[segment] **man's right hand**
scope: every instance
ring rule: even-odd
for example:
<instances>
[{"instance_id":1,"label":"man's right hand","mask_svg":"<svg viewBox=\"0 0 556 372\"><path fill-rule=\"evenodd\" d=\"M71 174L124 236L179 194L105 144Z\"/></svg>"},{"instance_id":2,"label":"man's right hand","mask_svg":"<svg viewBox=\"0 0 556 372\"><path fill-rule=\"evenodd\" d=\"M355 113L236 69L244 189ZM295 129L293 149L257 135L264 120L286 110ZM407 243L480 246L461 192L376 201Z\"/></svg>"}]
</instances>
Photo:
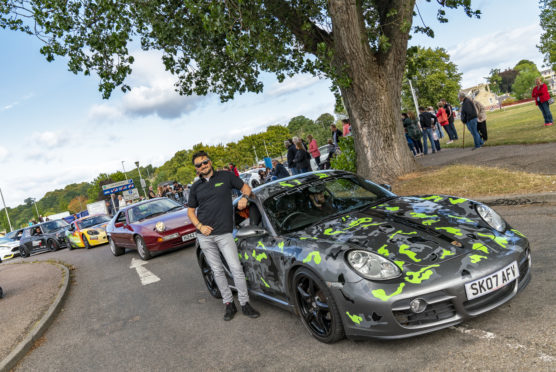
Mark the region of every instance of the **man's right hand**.
<instances>
[{"instance_id":1,"label":"man's right hand","mask_svg":"<svg viewBox=\"0 0 556 372\"><path fill-rule=\"evenodd\" d=\"M202 225L200 229L199 229L202 234L206 236L208 236L212 233L213 229L212 227L206 225Z\"/></svg>"}]
</instances>

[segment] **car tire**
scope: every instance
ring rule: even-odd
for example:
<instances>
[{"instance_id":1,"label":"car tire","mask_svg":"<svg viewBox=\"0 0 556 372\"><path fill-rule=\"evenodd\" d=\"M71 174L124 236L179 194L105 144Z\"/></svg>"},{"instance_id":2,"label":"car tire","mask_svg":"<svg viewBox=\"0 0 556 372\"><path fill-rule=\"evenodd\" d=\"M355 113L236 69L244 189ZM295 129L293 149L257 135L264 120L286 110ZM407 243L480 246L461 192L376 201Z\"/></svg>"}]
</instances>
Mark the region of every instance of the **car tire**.
<instances>
[{"instance_id":1,"label":"car tire","mask_svg":"<svg viewBox=\"0 0 556 372\"><path fill-rule=\"evenodd\" d=\"M145 243L142 237L140 236L135 236L135 238L134 238L137 250L142 260L146 261L152 258L152 256Z\"/></svg>"},{"instance_id":2,"label":"car tire","mask_svg":"<svg viewBox=\"0 0 556 372\"><path fill-rule=\"evenodd\" d=\"M214 278L214 274L211 268L206 259L206 257L201 250L199 257L199 265L201 269L202 276L210 295L215 298L219 299L223 298Z\"/></svg>"},{"instance_id":3,"label":"car tire","mask_svg":"<svg viewBox=\"0 0 556 372\"><path fill-rule=\"evenodd\" d=\"M20 252L20 256L25 258L30 256L30 252L27 251L24 246L20 246L19 248Z\"/></svg>"},{"instance_id":4,"label":"car tire","mask_svg":"<svg viewBox=\"0 0 556 372\"><path fill-rule=\"evenodd\" d=\"M47 249L52 252L56 251L60 248L59 247L58 243L53 240L48 240L47 243Z\"/></svg>"},{"instance_id":5,"label":"car tire","mask_svg":"<svg viewBox=\"0 0 556 372\"><path fill-rule=\"evenodd\" d=\"M344 338L344 331L342 321L336 304L329 290L322 280L314 273L307 269L303 268L295 272L293 277L292 287L294 291L294 301L296 310L300 317L303 324L310 334L318 340L324 343L333 343Z\"/></svg>"},{"instance_id":6,"label":"car tire","mask_svg":"<svg viewBox=\"0 0 556 372\"><path fill-rule=\"evenodd\" d=\"M125 249L121 247L116 246L113 240L109 237L108 239L110 248L114 256L119 256L124 254L125 253Z\"/></svg>"},{"instance_id":7,"label":"car tire","mask_svg":"<svg viewBox=\"0 0 556 372\"><path fill-rule=\"evenodd\" d=\"M90 243L88 241L87 237L84 235L82 235L82 239L84 244L84 248L86 249L90 249L91 247Z\"/></svg>"},{"instance_id":8,"label":"car tire","mask_svg":"<svg viewBox=\"0 0 556 372\"><path fill-rule=\"evenodd\" d=\"M3 291L1 287L0 288L0 299L3 298Z\"/></svg>"}]
</instances>

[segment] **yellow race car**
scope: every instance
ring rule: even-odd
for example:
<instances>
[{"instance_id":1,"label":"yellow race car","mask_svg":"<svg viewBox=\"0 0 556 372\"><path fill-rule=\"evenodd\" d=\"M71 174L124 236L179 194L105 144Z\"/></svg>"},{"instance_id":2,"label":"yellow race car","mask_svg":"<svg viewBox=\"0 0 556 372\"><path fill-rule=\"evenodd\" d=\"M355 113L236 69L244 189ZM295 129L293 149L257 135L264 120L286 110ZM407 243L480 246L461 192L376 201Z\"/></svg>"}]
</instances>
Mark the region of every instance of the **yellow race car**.
<instances>
[{"instance_id":1,"label":"yellow race car","mask_svg":"<svg viewBox=\"0 0 556 372\"><path fill-rule=\"evenodd\" d=\"M110 220L109 215L94 215L81 218L72 222L66 232L66 239L68 243L68 250L79 247L88 249L94 246L104 244L108 242L105 228Z\"/></svg>"}]
</instances>

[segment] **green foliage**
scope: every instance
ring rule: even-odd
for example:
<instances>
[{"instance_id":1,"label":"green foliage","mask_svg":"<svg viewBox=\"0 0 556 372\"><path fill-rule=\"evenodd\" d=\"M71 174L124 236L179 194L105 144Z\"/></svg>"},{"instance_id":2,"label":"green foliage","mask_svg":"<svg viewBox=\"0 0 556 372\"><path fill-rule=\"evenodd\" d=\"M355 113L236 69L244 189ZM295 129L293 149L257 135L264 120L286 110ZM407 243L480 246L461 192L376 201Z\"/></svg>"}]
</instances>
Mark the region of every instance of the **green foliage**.
<instances>
[{"instance_id":1,"label":"green foliage","mask_svg":"<svg viewBox=\"0 0 556 372\"><path fill-rule=\"evenodd\" d=\"M341 153L336 155L331 161L331 168L336 169L348 171L356 173L357 172L356 159L356 155L353 136L349 136L345 137L341 137L338 143Z\"/></svg>"},{"instance_id":2,"label":"green foliage","mask_svg":"<svg viewBox=\"0 0 556 372\"><path fill-rule=\"evenodd\" d=\"M502 78L500 75L500 69L491 69L488 77L486 78L489 84L490 88L492 92L498 95L500 95L501 91L501 86Z\"/></svg>"},{"instance_id":3,"label":"green foliage","mask_svg":"<svg viewBox=\"0 0 556 372\"><path fill-rule=\"evenodd\" d=\"M513 86L514 94L517 99L521 99L530 98L532 90L535 85L535 80L539 75L538 71L531 69L526 68L521 70L515 80Z\"/></svg>"},{"instance_id":4,"label":"green foliage","mask_svg":"<svg viewBox=\"0 0 556 372\"><path fill-rule=\"evenodd\" d=\"M416 92L419 105L436 107L437 102L444 98L449 102L457 102L457 95L460 88L461 78L462 74L458 72L457 67L453 62L450 62L450 58L445 49L441 48L431 49L432 48L412 47L407 51L405 82L408 78L412 80L413 87ZM409 85L407 82L402 85L402 107L406 110L414 110L414 105Z\"/></svg>"},{"instance_id":5,"label":"green foliage","mask_svg":"<svg viewBox=\"0 0 556 372\"><path fill-rule=\"evenodd\" d=\"M540 17L540 25L544 32L541 34L540 41L540 45L538 45L539 50L544 54L544 62L556 71L556 0L540 0L540 6L541 10Z\"/></svg>"}]
</instances>

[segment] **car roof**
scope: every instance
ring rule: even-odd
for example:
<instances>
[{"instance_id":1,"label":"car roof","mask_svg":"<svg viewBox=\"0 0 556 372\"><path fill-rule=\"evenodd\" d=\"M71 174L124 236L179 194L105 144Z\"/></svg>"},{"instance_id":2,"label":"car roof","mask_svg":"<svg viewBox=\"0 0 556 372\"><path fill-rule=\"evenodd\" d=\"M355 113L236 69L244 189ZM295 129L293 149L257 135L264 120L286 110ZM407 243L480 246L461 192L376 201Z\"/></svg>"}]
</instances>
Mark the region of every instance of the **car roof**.
<instances>
[{"instance_id":1,"label":"car roof","mask_svg":"<svg viewBox=\"0 0 556 372\"><path fill-rule=\"evenodd\" d=\"M85 216L71 222L79 222L95 217L101 216L105 216L110 217L106 214L98 213L100 214L96 214Z\"/></svg>"}]
</instances>

